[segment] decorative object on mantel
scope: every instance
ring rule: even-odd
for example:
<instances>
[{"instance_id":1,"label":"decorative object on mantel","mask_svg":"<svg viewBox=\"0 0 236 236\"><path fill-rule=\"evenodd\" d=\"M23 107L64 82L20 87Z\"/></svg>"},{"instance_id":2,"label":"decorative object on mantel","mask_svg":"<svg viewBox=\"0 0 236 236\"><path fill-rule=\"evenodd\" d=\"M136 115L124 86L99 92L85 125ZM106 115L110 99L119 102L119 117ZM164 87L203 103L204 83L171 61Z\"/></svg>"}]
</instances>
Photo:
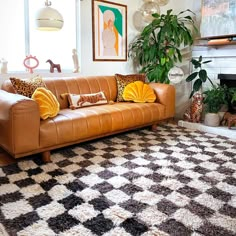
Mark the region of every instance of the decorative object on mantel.
<instances>
[{"instance_id":1,"label":"decorative object on mantel","mask_svg":"<svg viewBox=\"0 0 236 236\"><path fill-rule=\"evenodd\" d=\"M79 71L79 63L78 58L77 51L78 50L74 49L72 51L72 57L74 65L74 68L73 73L78 73Z\"/></svg>"},{"instance_id":2,"label":"decorative object on mantel","mask_svg":"<svg viewBox=\"0 0 236 236\"><path fill-rule=\"evenodd\" d=\"M45 7L38 10L38 11L36 14L36 23L35 21L36 27L37 29L43 31L56 31L60 30L63 26L64 22L62 15L55 9L50 7L51 5L51 1L46 0L45 3Z\"/></svg>"},{"instance_id":3,"label":"decorative object on mantel","mask_svg":"<svg viewBox=\"0 0 236 236\"><path fill-rule=\"evenodd\" d=\"M1 65L1 74L6 74L8 72L8 68L7 67L8 61L6 61L3 57L0 61Z\"/></svg>"},{"instance_id":4,"label":"decorative object on mantel","mask_svg":"<svg viewBox=\"0 0 236 236\"><path fill-rule=\"evenodd\" d=\"M232 45L236 45L236 34L231 34L233 35L226 35L212 36L197 38L196 39L195 45L198 46L210 46L215 47L219 46Z\"/></svg>"},{"instance_id":5,"label":"decorative object on mantel","mask_svg":"<svg viewBox=\"0 0 236 236\"><path fill-rule=\"evenodd\" d=\"M27 55L23 62L24 66L28 69L30 73L33 73L33 69L37 68L39 64L39 61L36 57L36 56L29 55L28 57ZM35 62L35 64L33 65L30 64L30 60L36 61Z\"/></svg>"},{"instance_id":6,"label":"decorative object on mantel","mask_svg":"<svg viewBox=\"0 0 236 236\"><path fill-rule=\"evenodd\" d=\"M51 59L49 59L45 62L48 62L50 65L50 73L54 73L54 69L57 69L58 72L61 73L61 68L60 64L54 64Z\"/></svg>"},{"instance_id":7,"label":"decorative object on mantel","mask_svg":"<svg viewBox=\"0 0 236 236\"><path fill-rule=\"evenodd\" d=\"M201 118L203 109L203 96L201 92L197 92L193 95L191 104L190 106L185 112L183 116L183 119L186 121L190 122L194 122L198 123L201 122Z\"/></svg>"}]
</instances>

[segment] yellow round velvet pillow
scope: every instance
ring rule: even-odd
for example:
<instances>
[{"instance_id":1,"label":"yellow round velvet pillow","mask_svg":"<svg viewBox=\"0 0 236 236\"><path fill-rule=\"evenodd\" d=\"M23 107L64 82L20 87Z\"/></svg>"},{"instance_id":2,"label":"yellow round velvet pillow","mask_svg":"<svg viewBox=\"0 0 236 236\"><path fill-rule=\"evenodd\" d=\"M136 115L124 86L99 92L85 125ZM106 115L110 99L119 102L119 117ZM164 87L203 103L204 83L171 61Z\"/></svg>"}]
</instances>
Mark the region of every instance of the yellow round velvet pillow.
<instances>
[{"instance_id":1,"label":"yellow round velvet pillow","mask_svg":"<svg viewBox=\"0 0 236 236\"><path fill-rule=\"evenodd\" d=\"M60 107L59 103L56 98L54 94L49 90L45 88L41 87L38 87L34 92L32 96L32 99L36 101L38 103L40 111L40 118L44 120L50 117L54 117L58 114Z\"/></svg>"},{"instance_id":2,"label":"yellow round velvet pillow","mask_svg":"<svg viewBox=\"0 0 236 236\"><path fill-rule=\"evenodd\" d=\"M131 101L139 103L149 102L153 102L156 100L156 96L153 90L149 85L144 83L141 81L136 81L132 83L129 83L125 88L123 93L123 97L125 101Z\"/></svg>"}]
</instances>

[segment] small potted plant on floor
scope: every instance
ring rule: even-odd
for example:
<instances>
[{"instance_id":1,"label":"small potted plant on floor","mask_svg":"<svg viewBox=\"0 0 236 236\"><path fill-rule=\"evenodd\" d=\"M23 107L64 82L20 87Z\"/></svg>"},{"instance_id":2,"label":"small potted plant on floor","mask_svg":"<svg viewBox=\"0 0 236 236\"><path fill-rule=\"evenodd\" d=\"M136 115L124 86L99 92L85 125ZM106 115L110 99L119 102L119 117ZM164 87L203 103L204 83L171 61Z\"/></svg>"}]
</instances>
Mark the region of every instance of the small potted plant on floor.
<instances>
[{"instance_id":1,"label":"small potted plant on floor","mask_svg":"<svg viewBox=\"0 0 236 236\"><path fill-rule=\"evenodd\" d=\"M212 87L208 89L203 92L204 97L203 102L206 105L204 106L205 112L205 117L204 121L205 125L212 126L219 126L220 122L220 116L218 113L223 105L226 104L227 104L226 93L226 88L220 85L213 85Z\"/></svg>"}]
</instances>

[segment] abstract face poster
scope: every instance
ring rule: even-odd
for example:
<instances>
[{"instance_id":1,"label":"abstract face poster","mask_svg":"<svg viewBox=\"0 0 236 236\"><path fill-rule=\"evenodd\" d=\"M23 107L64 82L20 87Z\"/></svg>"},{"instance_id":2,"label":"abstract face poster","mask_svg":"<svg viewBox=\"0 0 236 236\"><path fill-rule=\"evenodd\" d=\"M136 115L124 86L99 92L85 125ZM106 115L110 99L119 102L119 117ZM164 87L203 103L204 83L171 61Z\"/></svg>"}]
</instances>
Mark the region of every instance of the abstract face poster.
<instances>
[{"instance_id":1,"label":"abstract face poster","mask_svg":"<svg viewBox=\"0 0 236 236\"><path fill-rule=\"evenodd\" d=\"M93 61L123 61L127 60L127 6L121 4L113 3L105 1L98 0L94 0L92 9L93 25Z\"/></svg>"}]
</instances>

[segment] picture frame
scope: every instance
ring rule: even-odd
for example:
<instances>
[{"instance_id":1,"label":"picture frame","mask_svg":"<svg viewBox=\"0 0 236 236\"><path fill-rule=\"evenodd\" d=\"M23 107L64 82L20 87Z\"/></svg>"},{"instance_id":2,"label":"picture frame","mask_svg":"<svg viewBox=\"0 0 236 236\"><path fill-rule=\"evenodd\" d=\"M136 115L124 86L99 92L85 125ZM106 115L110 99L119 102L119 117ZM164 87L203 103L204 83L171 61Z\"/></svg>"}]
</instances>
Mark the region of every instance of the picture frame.
<instances>
[{"instance_id":1,"label":"picture frame","mask_svg":"<svg viewBox=\"0 0 236 236\"><path fill-rule=\"evenodd\" d=\"M220 36L235 35L236 33L236 26L235 22L236 18L236 5L235 0L217 0L213 1L209 0L202 0L201 11L201 22L200 29L201 37L213 37Z\"/></svg>"},{"instance_id":2,"label":"picture frame","mask_svg":"<svg viewBox=\"0 0 236 236\"><path fill-rule=\"evenodd\" d=\"M92 0L92 23L93 57L93 61L127 61L127 6L122 4L101 0Z\"/></svg>"}]
</instances>

